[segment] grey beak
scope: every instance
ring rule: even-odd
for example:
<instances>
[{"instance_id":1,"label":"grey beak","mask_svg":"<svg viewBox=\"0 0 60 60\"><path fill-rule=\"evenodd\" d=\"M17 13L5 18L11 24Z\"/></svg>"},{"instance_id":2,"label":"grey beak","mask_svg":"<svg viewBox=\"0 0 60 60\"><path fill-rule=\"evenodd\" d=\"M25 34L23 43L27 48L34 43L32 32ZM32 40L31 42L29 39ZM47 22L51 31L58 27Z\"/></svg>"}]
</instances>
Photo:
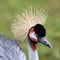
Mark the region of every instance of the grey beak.
<instances>
[{"instance_id":1,"label":"grey beak","mask_svg":"<svg viewBox=\"0 0 60 60\"><path fill-rule=\"evenodd\" d=\"M38 38L39 42L47 46L48 47L53 49L52 45L49 43L47 39L43 38L39 38L39 40Z\"/></svg>"}]
</instances>

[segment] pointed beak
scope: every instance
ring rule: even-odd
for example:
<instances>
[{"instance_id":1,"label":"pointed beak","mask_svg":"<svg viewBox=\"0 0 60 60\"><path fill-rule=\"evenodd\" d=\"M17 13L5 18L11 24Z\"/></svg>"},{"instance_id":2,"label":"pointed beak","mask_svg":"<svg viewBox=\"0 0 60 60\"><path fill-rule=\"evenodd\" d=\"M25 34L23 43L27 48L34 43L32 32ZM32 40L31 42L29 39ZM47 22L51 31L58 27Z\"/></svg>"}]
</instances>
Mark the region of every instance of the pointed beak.
<instances>
[{"instance_id":1,"label":"pointed beak","mask_svg":"<svg viewBox=\"0 0 60 60\"><path fill-rule=\"evenodd\" d=\"M39 42L43 44L52 49L53 49L52 45L46 40L48 39L42 38L37 39L39 40Z\"/></svg>"}]
</instances>

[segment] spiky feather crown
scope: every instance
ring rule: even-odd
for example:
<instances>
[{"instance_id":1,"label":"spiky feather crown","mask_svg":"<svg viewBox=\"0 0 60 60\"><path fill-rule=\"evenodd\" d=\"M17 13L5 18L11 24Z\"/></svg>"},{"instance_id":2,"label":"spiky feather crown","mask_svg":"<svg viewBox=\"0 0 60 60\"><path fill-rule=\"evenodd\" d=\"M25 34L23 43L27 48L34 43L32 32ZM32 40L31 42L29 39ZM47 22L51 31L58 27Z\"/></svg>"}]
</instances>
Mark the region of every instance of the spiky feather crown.
<instances>
[{"instance_id":1,"label":"spiky feather crown","mask_svg":"<svg viewBox=\"0 0 60 60\"><path fill-rule=\"evenodd\" d=\"M29 29L33 26L37 24L43 24L46 19L47 15L45 11L46 10L43 10L31 7L31 8L24 9L24 11L22 12L17 13L15 16L15 18L11 25L11 28L14 38L22 41L25 39L28 33Z\"/></svg>"}]
</instances>

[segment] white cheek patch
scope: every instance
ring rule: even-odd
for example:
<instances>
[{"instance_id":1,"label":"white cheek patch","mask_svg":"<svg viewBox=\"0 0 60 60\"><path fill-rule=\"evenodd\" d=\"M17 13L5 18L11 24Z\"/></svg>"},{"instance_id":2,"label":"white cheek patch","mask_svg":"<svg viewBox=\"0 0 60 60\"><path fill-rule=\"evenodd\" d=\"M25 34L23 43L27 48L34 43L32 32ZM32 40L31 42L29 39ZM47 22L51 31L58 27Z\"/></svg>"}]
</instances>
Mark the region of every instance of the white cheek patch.
<instances>
[{"instance_id":1,"label":"white cheek patch","mask_svg":"<svg viewBox=\"0 0 60 60\"><path fill-rule=\"evenodd\" d=\"M29 34L30 38L32 41L36 41L37 42L38 41L36 36L34 32Z\"/></svg>"}]
</instances>

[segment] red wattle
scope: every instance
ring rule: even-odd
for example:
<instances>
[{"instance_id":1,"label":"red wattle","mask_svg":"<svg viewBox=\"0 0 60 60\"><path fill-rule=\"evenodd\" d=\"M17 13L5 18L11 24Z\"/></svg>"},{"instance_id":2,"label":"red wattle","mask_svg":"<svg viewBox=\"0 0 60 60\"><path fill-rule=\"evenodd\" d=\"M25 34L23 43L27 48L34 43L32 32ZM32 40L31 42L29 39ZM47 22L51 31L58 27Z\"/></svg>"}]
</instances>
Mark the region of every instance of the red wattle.
<instances>
[{"instance_id":1,"label":"red wattle","mask_svg":"<svg viewBox=\"0 0 60 60\"><path fill-rule=\"evenodd\" d=\"M36 49L36 44L31 44L32 49L35 51Z\"/></svg>"}]
</instances>

